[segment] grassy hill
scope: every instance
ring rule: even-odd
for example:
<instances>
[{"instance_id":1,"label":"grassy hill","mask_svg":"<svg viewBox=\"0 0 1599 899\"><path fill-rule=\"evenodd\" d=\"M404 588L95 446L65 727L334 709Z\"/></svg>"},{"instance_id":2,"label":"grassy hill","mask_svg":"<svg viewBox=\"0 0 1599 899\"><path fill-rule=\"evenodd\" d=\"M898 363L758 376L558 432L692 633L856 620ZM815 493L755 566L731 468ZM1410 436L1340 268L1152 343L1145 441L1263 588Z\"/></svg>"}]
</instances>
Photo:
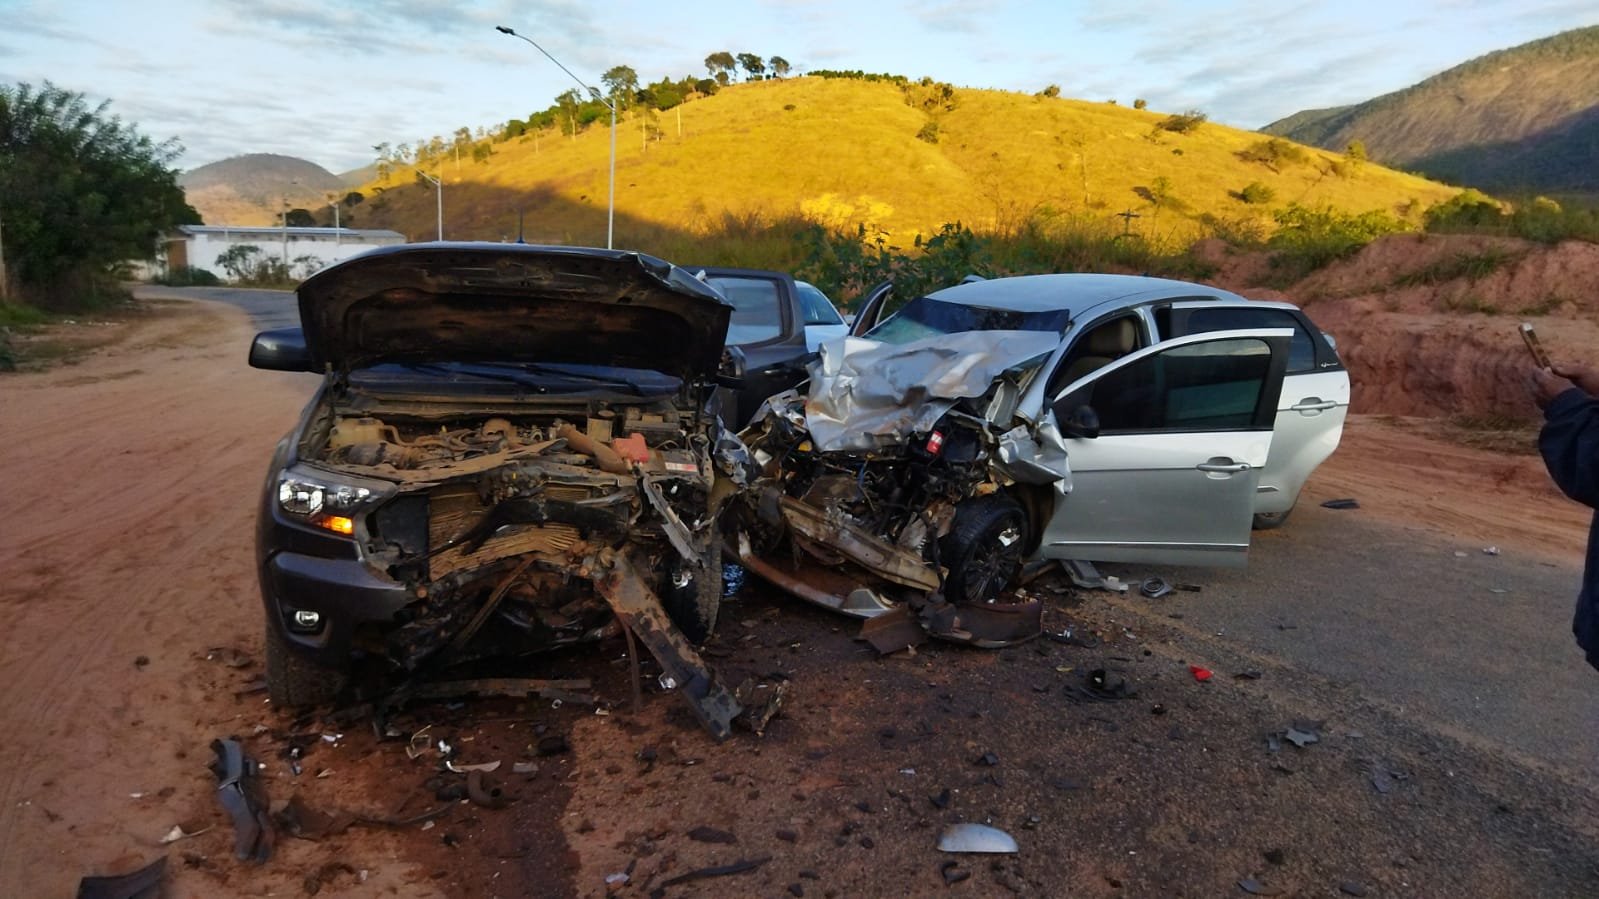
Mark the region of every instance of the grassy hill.
<instances>
[{"instance_id":1,"label":"grassy hill","mask_svg":"<svg viewBox=\"0 0 1599 899\"><path fill-rule=\"evenodd\" d=\"M1219 228L1269 230L1272 212L1294 202L1357 212L1377 210L1417 217L1422 209L1455 193L1448 187L1370 164L1352 164L1339 154L1305 148L1270 165L1241 158L1267 141L1261 134L1205 123L1186 134L1157 128L1169 115L1101 103L959 88L954 109L931 114L906 102L906 93L892 83L806 77L736 85L661 114L627 114L619 126L617 160L617 245L666 252L694 235L803 220L850 231L860 224L883 231L886 240L909 247L917 234L930 235L944 222L962 222L977 231L1011 231L1043 222L1087 222L1161 242L1185 242ZM528 240L604 244L609 128L601 124L570 138L551 131L499 143L488 161L443 164L446 237L453 239L514 239L518 210L525 212ZM364 185L363 226L396 228L414 239L432 239L435 213L433 188L402 167L385 180ZM1253 183L1252 203L1238 197Z\"/></svg>"},{"instance_id":2,"label":"grassy hill","mask_svg":"<svg viewBox=\"0 0 1599 899\"><path fill-rule=\"evenodd\" d=\"M1299 112L1261 130L1304 143L1340 151L1354 140L1363 141L1371 158L1445 180L1500 192L1599 192L1599 46L1599 26L1575 30L1482 56L1405 89L1357 105Z\"/></svg>"},{"instance_id":3,"label":"grassy hill","mask_svg":"<svg viewBox=\"0 0 1599 899\"><path fill-rule=\"evenodd\" d=\"M325 204L326 195L344 193L341 179L315 163L295 157L273 154L246 154L211 163L183 173L178 179L190 203L208 224L249 225L266 225L275 223L286 198L290 206L315 209Z\"/></svg>"}]
</instances>

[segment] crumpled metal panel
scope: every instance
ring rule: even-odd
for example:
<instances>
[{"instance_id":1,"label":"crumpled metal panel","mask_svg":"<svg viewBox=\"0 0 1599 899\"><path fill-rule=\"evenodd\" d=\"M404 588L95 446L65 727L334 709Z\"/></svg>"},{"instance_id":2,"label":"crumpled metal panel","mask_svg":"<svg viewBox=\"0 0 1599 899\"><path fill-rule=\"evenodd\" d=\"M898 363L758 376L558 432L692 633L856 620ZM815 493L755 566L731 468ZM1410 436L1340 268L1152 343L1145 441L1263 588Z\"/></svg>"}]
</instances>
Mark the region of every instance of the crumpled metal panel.
<instances>
[{"instance_id":1,"label":"crumpled metal panel","mask_svg":"<svg viewBox=\"0 0 1599 899\"><path fill-rule=\"evenodd\" d=\"M805 423L818 451L868 450L897 443L910 434L929 430L957 399L984 395L1003 371L1055 350L1061 338L1053 332L1015 331L982 331L941 335L902 345L885 344L853 336L823 342L818 360L809 367L811 383Z\"/></svg>"},{"instance_id":2,"label":"crumpled metal panel","mask_svg":"<svg viewBox=\"0 0 1599 899\"><path fill-rule=\"evenodd\" d=\"M1025 426L1019 426L1000 435L997 456L990 462L995 469L1019 483L1040 485L1054 483L1063 495L1071 491L1071 478L1067 449L1052 414L1046 414L1036 428L1030 429Z\"/></svg>"}]
</instances>

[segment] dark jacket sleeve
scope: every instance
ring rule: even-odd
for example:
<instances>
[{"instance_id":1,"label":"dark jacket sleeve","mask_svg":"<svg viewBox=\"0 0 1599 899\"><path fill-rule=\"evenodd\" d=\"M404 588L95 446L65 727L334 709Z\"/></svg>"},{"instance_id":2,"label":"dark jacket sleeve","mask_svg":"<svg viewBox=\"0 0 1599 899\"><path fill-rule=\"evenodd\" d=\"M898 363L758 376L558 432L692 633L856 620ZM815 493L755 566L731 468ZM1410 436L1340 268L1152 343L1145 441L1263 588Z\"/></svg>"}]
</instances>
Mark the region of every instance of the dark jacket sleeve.
<instances>
[{"instance_id":1,"label":"dark jacket sleeve","mask_svg":"<svg viewBox=\"0 0 1599 899\"><path fill-rule=\"evenodd\" d=\"M1595 508L1599 508L1599 400L1589 396L1579 389L1573 388L1560 394L1545 409L1545 423L1539 435L1539 448L1548 470L1556 484L1569 498Z\"/></svg>"}]
</instances>

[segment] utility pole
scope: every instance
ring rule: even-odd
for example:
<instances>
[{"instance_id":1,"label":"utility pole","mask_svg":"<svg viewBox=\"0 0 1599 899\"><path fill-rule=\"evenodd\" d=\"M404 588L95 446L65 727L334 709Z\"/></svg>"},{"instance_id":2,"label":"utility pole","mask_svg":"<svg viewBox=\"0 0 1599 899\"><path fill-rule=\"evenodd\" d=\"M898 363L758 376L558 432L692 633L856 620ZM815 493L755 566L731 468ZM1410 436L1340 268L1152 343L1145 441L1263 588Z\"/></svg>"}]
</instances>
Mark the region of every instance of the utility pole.
<instances>
[{"instance_id":1,"label":"utility pole","mask_svg":"<svg viewBox=\"0 0 1599 899\"><path fill-rule=\"evenodd\" d=\"M282 226L282 243L281 258L283 266L287 271L288 263L288 237L287 214L289 210L289 202L286 196L283 199Z\"/></svg>"},{"instance_id":2,"label":"utility pole","mask_svg":"<svg viewBox=\"0 0 1599 899\"><path fill-rule=\"evenodd\" d=\"M1124 219L1124 236L1130 236L1130 224L1132 219L1141 217L1139 213L1134 212L1130 209L1114 214Z\"/></svg>"},{"instance_id":3,"label":"utility pole","mask_svg":"<svg viewBox=\"0 0 1599 899\"><path fill-rule=\"evenodd\" d=\"M418 170L417 175L431 183L436 187L437 197L437 240L442 242L444 239L442 209L442 179L419 171Z\"/></svg>"}]
</instances>

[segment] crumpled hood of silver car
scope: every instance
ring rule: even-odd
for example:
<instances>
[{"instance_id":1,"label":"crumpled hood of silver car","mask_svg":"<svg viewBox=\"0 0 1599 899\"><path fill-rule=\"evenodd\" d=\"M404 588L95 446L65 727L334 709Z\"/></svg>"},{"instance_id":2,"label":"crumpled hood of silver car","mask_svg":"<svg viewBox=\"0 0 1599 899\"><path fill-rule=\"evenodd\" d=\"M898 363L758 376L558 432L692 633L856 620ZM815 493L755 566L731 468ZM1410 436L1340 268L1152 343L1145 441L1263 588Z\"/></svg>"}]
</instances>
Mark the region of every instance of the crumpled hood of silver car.
<instances>
[{"instance_id":1,"label":"crumpled hood of silver car","mask_svg":"<svg viewBox=\"0 0 1599 899\"><path fill-rule=\"evenodd\" d=\"M818 451L868 450L897 443L912 434L929 430L958 399L984 395L1003 372L1054 350L1061 342L1058 333L1031 331L981 331L941 335L906 344L885 344L862 338L846 337L822 343L819 358L809 366L810 386L805 422Z\"/></svg>"}]
</instances>

